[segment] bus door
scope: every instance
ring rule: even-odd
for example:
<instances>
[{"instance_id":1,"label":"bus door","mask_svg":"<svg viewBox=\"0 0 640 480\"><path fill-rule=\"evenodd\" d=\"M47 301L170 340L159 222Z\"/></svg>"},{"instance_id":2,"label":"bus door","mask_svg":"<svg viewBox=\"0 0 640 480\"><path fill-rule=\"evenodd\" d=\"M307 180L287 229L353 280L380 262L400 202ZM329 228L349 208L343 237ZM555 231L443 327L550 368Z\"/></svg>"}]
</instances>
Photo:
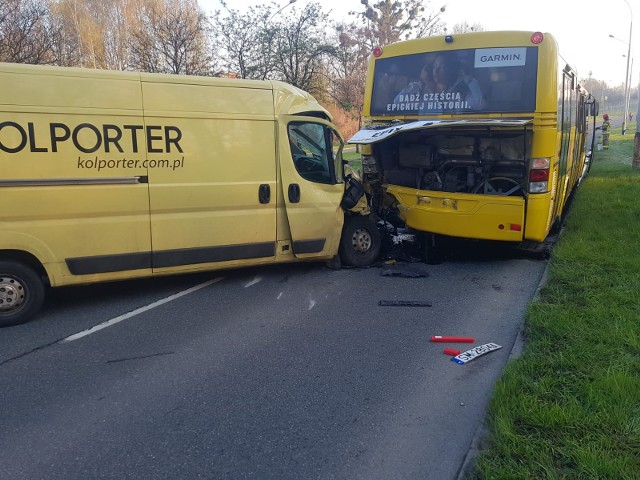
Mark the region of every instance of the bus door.
<instances>
[{"instance_id":1,"label":"bus door","mask_svg":"<svg viewBox=\"0 0 640 480\"><path fill-rule=\"evenodd\" d=\"M573 150L573 174L572 185L581 179L585 165L586 143L586 110L585 97L582 93L578 92L576 98L576 106L577 110L576 115L576 131Z\"/></svg>"},{"instance_id":2,"label":"bus door","mask_svg":"<svg viewBox=\"0 0 640 480\"><path fill-rule=\"evenodd\" d=\"M559 218L564 208L567 193L567 189L569 178L567 174L568 163L570 158L572 115L572 96L574 77L567 72L563 72L560 86L559 99L560 103L558 111L562 115L558 125L560 141L560 149L558 153L559 162L558 183L557 189L555 218Z\"/></svg>"},{"instance_id":3,"label":"bus door","mask_svg":"<svg viewBox=\"0 0 640 480\"><path fill-rule=\"evenodd\" d=\"M289 117L290 121L281 127L280 164L286 216L291 236L294 255L299 258L334 255L337 251L344 219L344 212L340 205L345 191L342 162L342 140L329 126L317 121L305 121L298 117ZM340 146L335 156L333 152L333 141L338 139ZM278 232L278 240L283 237L282 232ZM282 209L278 208L278 214L282 214Z\"/></svg>"}]
</instances>

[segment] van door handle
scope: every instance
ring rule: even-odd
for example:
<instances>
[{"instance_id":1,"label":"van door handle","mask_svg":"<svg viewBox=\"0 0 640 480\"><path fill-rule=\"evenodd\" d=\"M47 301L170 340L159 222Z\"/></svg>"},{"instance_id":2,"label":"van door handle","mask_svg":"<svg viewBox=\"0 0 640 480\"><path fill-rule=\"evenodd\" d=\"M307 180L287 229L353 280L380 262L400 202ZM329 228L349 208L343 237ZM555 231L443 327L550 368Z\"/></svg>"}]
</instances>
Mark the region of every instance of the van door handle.
<instances>
[{"instance_id":1,"label":"van door handle","mask_svg":"<svg viewBox=\"0 0 640 480\"><path fill-rule=\"evenodd\" d=\"M270 203L270 186L267 184L261 184L259 187L259 202L262 204L266 204Z\"/></svg>"},{"instance_id":2,"label":"van door handle","mask_svg":"<svg viewBox=\"0 0 640 480\"><path fill-rule=\"evenodd\" d=\"M294 183L295 184L290 184L288 188L288 196L291 203L299 203L300 201L300 189L299 185Z\"/></svg>"}]
</instances>

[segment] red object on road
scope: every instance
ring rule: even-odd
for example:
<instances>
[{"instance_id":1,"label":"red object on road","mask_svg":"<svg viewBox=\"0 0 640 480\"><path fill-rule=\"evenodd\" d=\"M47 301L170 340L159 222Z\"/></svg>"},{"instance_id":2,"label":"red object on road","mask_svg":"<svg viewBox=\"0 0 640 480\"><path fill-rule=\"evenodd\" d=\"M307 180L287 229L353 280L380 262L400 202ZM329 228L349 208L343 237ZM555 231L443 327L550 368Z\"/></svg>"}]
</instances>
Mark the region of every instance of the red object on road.
<instances>
[{"instance_id":1,"label":"red object on road","mask_svg":"<svg viewBox=\"0 0 640 480\"><path fill-rule=\"evenodd\" d=\"M468 343L472 343L476 340L472 337L444 336L432 336L431 339L432 342L453 342Z\"/></svg>"},{"instance_id":2,"label":"red object on road","mask_svg":"<svg viewBox=\"0 0 640 480\"><path fill-rule=\"evenodd\" d=\"M460 354L461 352L460 350L449 348L445 348L443 351L443 353L447 355L456 356Z\"/></svg>"}]
</instances>

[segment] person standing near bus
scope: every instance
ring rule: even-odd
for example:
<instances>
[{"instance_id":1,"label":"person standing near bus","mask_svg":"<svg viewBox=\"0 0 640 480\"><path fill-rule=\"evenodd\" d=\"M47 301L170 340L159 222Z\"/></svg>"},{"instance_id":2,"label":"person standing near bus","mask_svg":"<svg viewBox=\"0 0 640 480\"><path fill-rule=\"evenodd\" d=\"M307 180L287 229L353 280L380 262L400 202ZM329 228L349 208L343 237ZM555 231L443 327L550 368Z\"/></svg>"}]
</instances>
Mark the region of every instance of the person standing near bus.
<instances>
[{"instance_id":1,"label":"person standing near bus","mask_svg":"<svg viewBox=\"0 0 640 480\"><path fill-rule=\"evenodd\" d=\"M602 125L596 128L596 130L601 130L602 134L602 143L605 150L609 148L609 140L611 124L608 114L603 114L603 121Z\"/></svg>"}]
</instances>

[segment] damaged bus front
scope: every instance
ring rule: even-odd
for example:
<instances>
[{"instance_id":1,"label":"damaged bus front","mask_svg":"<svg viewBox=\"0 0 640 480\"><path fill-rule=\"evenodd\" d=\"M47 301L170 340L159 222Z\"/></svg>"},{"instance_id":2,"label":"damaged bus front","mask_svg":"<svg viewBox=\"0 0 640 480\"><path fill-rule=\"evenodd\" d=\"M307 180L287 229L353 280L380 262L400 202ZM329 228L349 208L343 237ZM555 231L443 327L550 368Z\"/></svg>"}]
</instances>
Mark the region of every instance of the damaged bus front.
<instances>
[{"instance_id":1,"label":"damaged bus front","mask_svg":"<svg viewBox=\"0 0 640 480\"><path fill-rule=\"evenodd\" d=\"M365 95L365 127L347 142L358 145L362 156L363 179L374 211L384 218L395 218L408 227L424 234L427 260L437 241L447 237L510 242L542 244L552 229L560 223L569 197L587 169L587 116L595 110L588 106L593 100L577 82L577 75L559 56L556 43L551 35L537 32L478 32L453 36L432 37L393 44L376 50L370 60Z\"/></svg>"},{"instance_id":2,"label":"damaged bus front","mask_svg":"<svg viewBox=\"0 0 640 480\"><path fill-rule=\"evenodd\" d=\"M491 240L522 241L525 212L525 198L530 189L542 189L539 184L530 185L531 170L541 166L530 158L531 134L531 122L524 120L462 120L458 121L418 121L381 129L361 130L349 142L368 146L363 157L363 180L368 187L377 210L394 209L408 227L420 231L451 236ZM536 236L544 238L544 231L538 231Z\"/></svg>"}]
</instances>

